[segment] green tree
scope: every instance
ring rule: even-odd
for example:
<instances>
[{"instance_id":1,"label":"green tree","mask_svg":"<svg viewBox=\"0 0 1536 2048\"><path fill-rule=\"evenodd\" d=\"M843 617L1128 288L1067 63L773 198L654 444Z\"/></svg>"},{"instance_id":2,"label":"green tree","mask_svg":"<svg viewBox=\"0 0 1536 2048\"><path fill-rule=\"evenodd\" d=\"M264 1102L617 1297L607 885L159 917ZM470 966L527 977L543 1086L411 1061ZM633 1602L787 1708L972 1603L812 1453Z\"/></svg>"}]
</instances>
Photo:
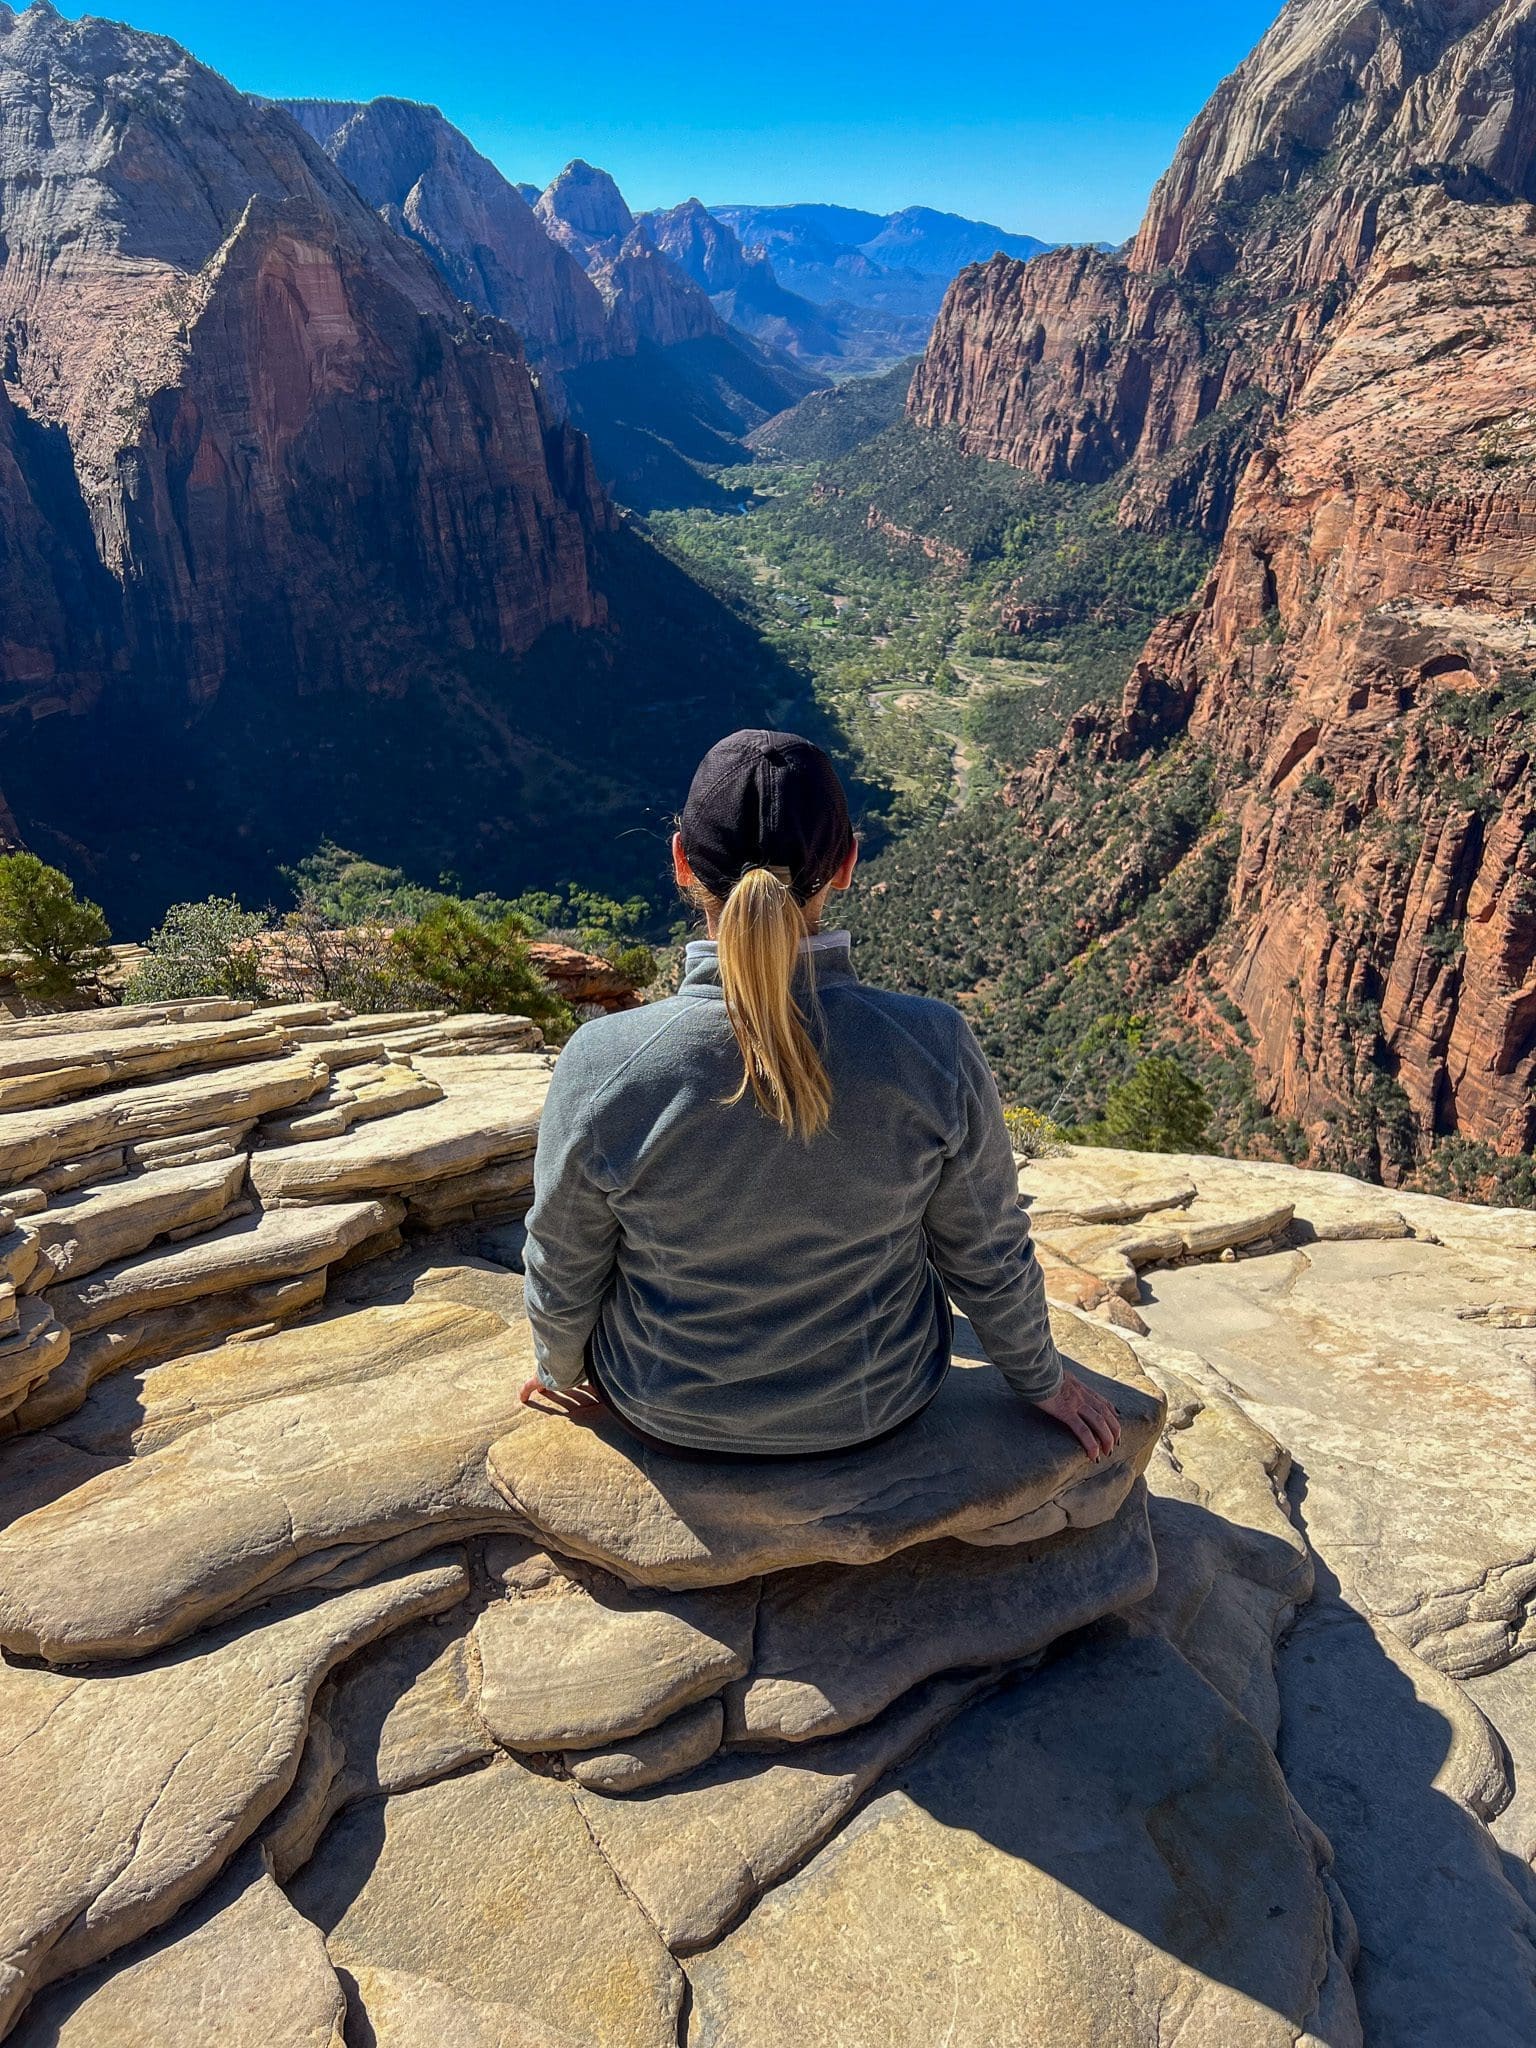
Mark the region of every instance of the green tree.
<instances>
[{"instance_id":1,"label":"green tree","mask_svg":"<svg viewBox=\"0 0 1536 2048\"><path fill-rule=\"evenodd\" d=\"M515 1014L529 1017L554 1038L566 1037L575 1025L574 1013L537 972L528 953L528 923L512 912L491 916L464 903L444 899L432 905L416 922L395 932L392 948L403 970L437 995L446 1006L461 1011Z\"/></svg>"},{"instance_id":2,"label":"green tree","mask_svg":"<svg viewBox=\"0 0 1536 2048\"><path fill-rule=\"evenodd\" d=\"M1143 1058L1129 1078L1110 1091L1102 1124L1091 1133L1092 1142L1151 1152L1180 1152L1196 1150L1203 1139L1213 1112L1202 1088L1175 1059L1161 1054Z\"/></svg>"},{"instance_id":3,"label":"green tree","mask_svg":"<svg viewBox=\"0 0 1536 2048\"><path fill-rule=\"evenodd\" d=\"M110 929L98 905L78 897L68 877L29 852L0 856L0 952L16 957L15 982L25 996L44 1004L68 1004L93 991L110 960Z\"/></svg>"},{"instance_id":4,"label":"green tree","mask_svg":"<svg viewBox=\"0 0 1536 2048\"><path fill-rule=\"evenodd\" d=\"M247 910L235 899L214 896L202 901L172 905L147 942L148 955L130 981L125 995L129 1002L158 1002L215 996L258 1003L268 997L260 954L253 942L269 928L267 916Z\"/></svg>"}]
</instances>

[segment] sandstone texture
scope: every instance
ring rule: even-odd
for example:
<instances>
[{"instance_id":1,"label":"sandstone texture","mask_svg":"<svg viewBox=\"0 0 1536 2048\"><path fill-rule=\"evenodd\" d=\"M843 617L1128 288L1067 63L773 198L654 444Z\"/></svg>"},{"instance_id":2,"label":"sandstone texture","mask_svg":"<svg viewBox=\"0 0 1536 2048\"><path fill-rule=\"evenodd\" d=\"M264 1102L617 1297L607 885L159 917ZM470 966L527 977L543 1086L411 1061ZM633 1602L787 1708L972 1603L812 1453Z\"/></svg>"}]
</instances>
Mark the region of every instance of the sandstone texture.
<instances>
[{"instance_id":1,"label":"sandstone texture","mask_svg":"<svg viewBox=\"0 0 1536 2048\"><path fill-rule=\"evenodd\" d=\"M102 1378L245 1332L266 1332L319 1303L337 1266L397 1247L401 1230L517 1217L531 1201L531 1157L550 1063L527 1019L426 1012L362 1019L327 1001L266 1007L210 1001L0 1023L0 1068L22 1087L0 1110L0 1177L11 1189L0 1203L0 1436L51 1426L75 1411Z\"/></svg>"},{"instance_id":2,"label":"sandstone texture","mask_svg":"<svg viewBox=\"0 0 1536 2048\"><path fill-rule=\"evenodd\" d=\"M591 1559L633 1583L677 1588L733 1583L781 1565L871 1564L915 1544L950 1537L985 1544L1012 1544L1106 1521L1126 1497L1163 1421L1161 1398L1123 1382L1105 1389L1121 1412L1124 1434L1115 1459L1095 1468L1069 1437L1043 1429L991 1371L960 1368L917 1422L878 1450L783 1464L783 1470L745 1468L727 1495L708 1464L661 1462L609 1425L571 1430L561 1420L536 1413L490 1451L491 1478L514 1510L570 1554Z\"/></svg>"},{"instance_id":3,"label":"sandstone texture","mask_svg":"<svg viewBox=\"0 0 1536 2048\"><path fill-rule=\"evenodd\" d=\"M172 1066L0 1114L49 1155L39 1202L1 1234L0 1361L21 1391L0 1450L0 1793L15 1822L0 1854L0 2033L24 2043L521 2048L690 2043L1147 2043L1172 2024L1213 2048L1516 2048L1536 2026L1533 1632L1536 1454L1529 1435L1536 1220L1278 1166L1085 1150L1021 1167L1063 1351L1115 1401L1125 1432L1115 1457L1091 1467L1066 1431L1010 1395L960 1321L955 1369L931 1409L885 1445L767 1468L676 1460L517 1400L533 1358L514 1261L548 1058L506 1020L368 1019L304 1007L103 1023L100 1039L244 1024L282 1046L230 1065ZM305 1078L303 1099L193 1117L196 1105L273 1065ZM388 1109L331 1126L381 1065L405 1076ZM483 1220L452 1192L502 1176L504 1206Z\"/></svg>"}]
</instances>

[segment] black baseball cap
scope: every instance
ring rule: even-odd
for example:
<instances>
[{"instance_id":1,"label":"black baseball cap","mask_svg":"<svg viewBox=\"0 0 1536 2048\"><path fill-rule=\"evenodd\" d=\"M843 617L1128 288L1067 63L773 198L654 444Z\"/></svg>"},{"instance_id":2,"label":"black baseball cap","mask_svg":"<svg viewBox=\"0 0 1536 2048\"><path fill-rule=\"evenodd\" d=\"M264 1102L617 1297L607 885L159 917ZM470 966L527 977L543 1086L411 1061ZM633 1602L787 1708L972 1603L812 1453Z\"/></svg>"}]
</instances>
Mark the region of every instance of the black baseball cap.
<instances>
[{"instance_id":1,"label":"black baseball cap","mask_svg":"<svg viewBox=\"0 0 1536 2048\"><path fill-rule=\"evenodd\" d=\"M679 824L683 847L695 875L715 896L725 898L746 871L757 866L784 871L797 900L806 904L831 880L855 843L845 792L829 756L812 742L791 733L750 729L729 735L710 750L695 773Z\"/></svg>"}]
</instances>

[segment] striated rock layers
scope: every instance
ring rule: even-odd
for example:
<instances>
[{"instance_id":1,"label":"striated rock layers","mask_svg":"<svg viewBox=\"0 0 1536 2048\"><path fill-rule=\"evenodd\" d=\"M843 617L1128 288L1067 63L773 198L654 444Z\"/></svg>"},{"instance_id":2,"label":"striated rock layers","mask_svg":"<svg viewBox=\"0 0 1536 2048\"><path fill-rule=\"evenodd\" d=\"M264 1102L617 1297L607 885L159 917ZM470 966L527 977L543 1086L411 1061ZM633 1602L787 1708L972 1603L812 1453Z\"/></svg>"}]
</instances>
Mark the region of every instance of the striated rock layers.
<instances>
[{"instance_id":1,"label":"striated rock layers","mask_svg":"<svg viewBox=\"0 0 1536 2048\"><path fill-rule=\"evenodd\" d=\"M1195 523L1219 533L1246 458L1293 401L1379 248L1393 196L1428 183L1465 202L1525 199L1533 194L1530 144L1536 79L1529 61L1530 12L1523 0L1416 0L1394 7L1305 0L1291 6L1190 127L1132 245L1112 256L1084 248L1052 251L1026 265L1002 256L962 274L951 289L912 391L911 415L920 425L955 428L965 449L1051 477L1101 482L1129 468L1123 518L1151 525Z\"/></svg>"},{"instance_id":2,"label":"striated rock layers","mask_svg":"<svg viewBox=\"0 0 1536 2048\"><path fill-rule=\"evenodd\" d=\"M1203 755L1214 785L1211 824L1180 857L1214 860L1234 818L1242 823L1229 892L1176 1008L1195 1037L1226 1045L1238 1011L1263 1105L1317 1159L1355 1160L1396 1178L1436 1139L1455 1136L1512 1156L1536 1142L1536 881L1530 842L1536 636L1536 378L1529 344L1536 313L1536 88L1527 4L1345 8L1313 0L1290 9L1192 127L1125 259L1077 251L966 274L914 388L914 416L1043 475L1124 479L1124 517L1227 523L1217 566L1193 608L1155 631L1116 709L1077 717L1060 752L1015 778L1007 796L1030 831L1070 783L1077 803L1115 765Z\"/></svg>"},{"instance_id":3,"label":"striated rock layers","mask_svg":"<svg viewBox=\"0 0 1536 2048\"><path fill-rule=\"evenodd\" d=\"M612 347L604 301L580 264L546 233L523 195L434 108L390 97L361 104L312 100L281 103L389 224L420 246L462 300L516 328L532 361L558 370L605 357Z\"/></svg>"},{"instance_id":4,"label":"striated rock layers","mask_svg":"<svg viewBox=\"0 0 1536 2048\"><path fill-rule=\"evenodd\" d=\"M602 614L588 571L588 541L609 519L580 437L545 414L515 333L495 320L469 318L420 252L383 222L283 111L249 101L169 41L91 18L68 23L46 4L0 13L0 205L6 233L0 292L5 395L0 407L0 502L5 514L6 621L0 647L0 716L10 724L64 710L183 725L226 692L249 692L269 713L287 697L382 692L462 677L466 664L521 656L549 626L591 627Z\"/></svg>"}]
</instances>

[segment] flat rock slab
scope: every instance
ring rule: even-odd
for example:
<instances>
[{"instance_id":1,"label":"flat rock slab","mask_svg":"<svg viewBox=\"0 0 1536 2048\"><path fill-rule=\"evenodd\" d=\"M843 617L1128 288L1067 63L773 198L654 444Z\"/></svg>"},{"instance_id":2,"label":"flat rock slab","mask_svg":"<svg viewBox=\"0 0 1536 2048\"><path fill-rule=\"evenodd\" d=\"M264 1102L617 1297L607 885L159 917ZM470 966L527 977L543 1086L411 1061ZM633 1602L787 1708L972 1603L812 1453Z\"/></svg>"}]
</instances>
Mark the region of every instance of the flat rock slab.
<instances>
[{"instance_id":1,"label":"flat rock slab","mask_svg":"<svg viewBox=\"0 0 1536 2048\"><path fill-rule=\"evenodd\" d=\"M243 1019L218 1022L146 1024L114 1029L80 1029L39 1039L0 1040L0 1113L61 1101L88 1091L153 1075L272 1057L293 1049L287 1034L270 1019L253 1013Z\"/></svg>"},{"instance_id":2,"label":"flat rock slab","mask_svg":"<svg viewBox=\"0 0 1536 2048\"><path fill-rule=\"evenodd\" d=\"M963 1674L934 1679L908 1695L879 1720L845 1735L769 1758L751 1754L721 1755L682 1784L620 1800L578 1788L580 1809L605 1858L674 1954L688 1954L709 1946L769 1887L830 1835L883 1773L909 1756L943 1723L995 1682L995 1674Z\"/></svg>"},{"instance_id":3,"label":"flat rock slab","mask_svg":"<svg viewBox=\"0 0 1536 2048\"><path fill-rule=\"evenodd\" d=\"M443 1100L356 1128L340 1137L302 1145L285 1145L253 1157L251 1182L264 1202L333 1203L353 1196L405 1190L486 1167L493 1162L532 1153L551 1070L547 1056L530 1054L483 1060L442 1061L431 1076L445 1089Z\"/></svg>"},{"instance_id":4,"label":"flat rock slab","mask_svg":"<svg viewBox=\"0 0 1536 2048\"><path fill-rule=\"evenodd\" d=\"M505 1330L462 1349L451 1338L385 1377L344 1378L218 1413L158 1451L99 1473L64 1498L12 1523L0 1538L0 1646L55 1662L142 1656L284 1584L359 1558L381 1543L418 1544L505 1525L508 1511L485 1477L485 1449L523 1414L517 1392L533 1368L528 1334Z\"/></svg>"},{"instance_id":5,"label":"flat rock slab","mask_svg":"<svg viewBox=\"0 0 1536 2048\"><path fill-rule=\"evenodd\" d=\"M717 1948L689 1963L694 1996L690 2041L710 2048L996 2048L999 2043L1050 2043L1052 2048L1136 2048L1171 2037L1220 2048L1293 2048L1301 2038L1351 2043L1347 1966L1333 1941L1322 1844L1295 1813L1279 1770L1262 1740L1160 1639L1083 1644L1054 1666L964 1713L804 1870L775 1892Z\"/></svg>"},{"instance_id":6,"label":"flat rock slab","mask_svg":"<svg viewBox=\"0 0 1536 2048\"><path fill-rule=\"evenodd\" d=\"M7 1116L0 1132L0 1185L20 1185L39 1170L106 1148L254 1119L261 1114L298 1105L325 1084L329 1074L323 1062L306 1052L180 1079L150 1083L56 1107L26 1110Z\"/></svg>"},{"instance_id":7,"label":"flat rock slab","mask_svg":"<svg viewBox=\"0 0 1536 2048\"><path fill-rule=\"evenodd\" d=\"M1154 1333L1209 1359L1256 1421L1291 1449L1306 1475L1305 1521L1313 1545L1365 1611L1385 1621L1427 1661L1453 1676L1471 1676L1508 1662L1536 1641L1536 1413L1529 1334L1462 1320L1458 1309L1508 1297L1512 1270L1536 1267L1530 1254L1411 1241L1333 1241L1234 1265L1181 1268L1162 1274L1143 1312Z\"/></svg>"},{"instance_id":8,"label":"flat rock slab","mask_svg":"<svg viewBox=\"0 0 1536 2048\"><path fill-rule=\"evenodd\" d=\"M527 1752L605 1746L640 1734L745 1674L750 1666L757 1599L755 1583L670 1595L638 1596L613 1579L585 1586L544 1558L532 1561L508 1596L487 1606L475 1627L475 1647L481 1673L479 1711L491 1733L508 1749Z\"/></svg>"},{"instance_id":9,"label":"flat rock slab","mask_svg":"<svg viewBox=\"0 0 1536 2048\"><path fill-rule=\"evenodd\" d=\"M1186 1207L1196 1196L1196 1183L1189 1174L1160 1169L1159 1162L1148 1155L1082 1147L1061 1158L1028 1161L1020 1170L1020 1189L1029 1204L1031 1222L1038 1230L1066 1220L1081 1224L1118 1224L1137 1221L1152 1214Z\"/></svg>"},{"instance_id":10,"label":"flat rock slab","mask_svg":"<svg viewBox=\"0 0 1536 2048\"><path fill-rule=\"evenodd\" d=\"M677 2048L682 1975L595 1847L567 1788L504 1758L478 1772L348 1808L290 1887L296 1906L325 1932L331 1959L353 1989L355 2034L388 2048L432 2042L521 2044L533 2048Z\"/></svg>"},{"instance_id":11,"label":"flat rock slab","mask_svg":"<svg viewBox=\"0 0 1536 2048\"><path fill-rule=\"evenodd\" d=\"M48 1289L46 1298L61 1322L74 1333L88 1333L124 1317L274 1280L290 1278L333 1264L349 1251L400 1220L398 1203L355 1202L327 1207L323 1212L276 1210L243 1217L186 1244L152 1250L110 1266L77 1282L67 1281Z\"/></svg>"},{"instance_id":12,"label":"flat rock slab","mask_svg":"<svg viewBox=\"0 0 1536 2048\"><path fill-rule=\"evenodd\" d=\"M262 1119L261 1136L265 1144L309 1142L343 1135L355 1125L442 1100L442 1085L415 1071L407 1059L370 1064L349 1070L345 1081L335 1079L296 1113Z\"/></svg>"},{"instance_id":13,"label":"flat rock slab","mask_svg":"<svg viewBox=\"0 0 1536 2048\"><path fill-rule=\"evenodd\" d=\"M270 1400L349 1383L386 1378L426 1360L495 1340L507 1327L495 1314L447 1298L356 1310L234 1345L169 1357L99 1388L85 1411L61 1423L56 1433L71 1444L104 1455L145 1457L223 1415ZM254 1289L249 1297L253 1307L276 1298Z\"/></svg>"},{"instance_id":14,"label":"flat rock slab","mask_svg":"<svg viewBox=\"0 0 1536 2048\"><path fill-rule=\"evenodd\" d=\"M1123 1437L1113 1460L1095 1468L1067 1432L1017 1397L991 1368L957 1365L925 1413L886 1443L831 1458L777 1461L770 1469L677 1459L648 1450L610 1424L584 1428L530 1410L531 1422L491 1448L490 1474L513 1508L560 1553L596 1561L633 1583L679 1588L728 1583L776 1570L815 1563L871 1564L907 1546L949 1538L1027 1541L1114 1515L1150 1455L1163 1421L1163 1401L1137 1373L1132 1352L1108 1332L1069 1322L1062 1335L1075 1356L1094 1345L1126 1374L1115 1381L1087 1372L1123 1417Z\"/></svg>"},{"instance_id":15,"label":"flat rock slab","mask_svg":"<svg viewBox=\"0 0 1536 2048\"><path fill-rule=\"evenodd\" d=\"M1414 2048L1524 2048L1536 2038L1536 1891L1529 1868L1502 1852L1481 1821L1508 1793L1504 1756L1497 1739L1464 1691L1335 1597L1304 1612L1281 1654L1281 1684L1285 1714L1281 1754L1293 1792L1333 1843L1337 1879L1358 1925L1361 1948L1354 1983L1367 2042L1412 2043Z\"/></svg>"},{"instance_id":16,"label":"flat rock slab","mask_svg":"<svg viewBox=\"0 0 1536 2048\"><path fill-rule=\"evenodd\" d=\"M462 1561L440 1563L331 1600L314 1600L214 1636L179 1654L127 1672L85 1675L6 1667L0 1673L0 1807L7 1815L12 1848L0 1872L0 2031L37 1989L160 1927L196 1896L283 1796L297 1767L314 1692L330 1668L387 1630L462 1597L468 1579Z\"/></svg>"},{"instance_id":17,"label":"flat rock slab","mask_svg":"<svg viewBox=\"0 0 1536 2048\"><path fill-rule=\"evenodd\" d=\"M103 1266L142 1251L165 1233L216 1220L243 1190L247 1166L243 1156L141 1174L57 1198L33 1222L40 1260L27 1285L32 1292L64 1280L77 1280Z\"/></svg>"},{"instance_id":18,"label":"flat rock slab","mask_svg":"<svg viewBox=\"0 0 1536 2048\"><path fill-rule=\"evenodd\" d=\"M712 1758L723 1743L724 1713L720 1699L707 1699L678 1713L655 1728L609 1749L566 1753L563 1762L573 1781L590 1789L616 1795L634 1792L682 1776Z\"/></svg>"},{"instance_id":19,"label":"flat rock slab","mask_svg":"<svg viewBox=\"0 0 1536 2048\"><path fill-rule=\"evenodd\" d=\"M1003 1666L1044 1650L1064 1635L1144 1599L1156 1585L1157 1563L1148 1529L1145 1488L1138 1483L1112 1520L1093 1528L1065 1531L1040 1543L985 1549L949 1542L913 1547L868 1568L824 1566L776 1575L764 1582L749 1674L726 1690L726 1739L731 1744L798 1742L829 1736L871 1720L910 1688L945 1670Z\"/></svg>"},{"instance_id":20,"label":"flat rock slab","mask_svg":"<svg viewBox=\"0 0 1536 2048\"><path fill-rule=\"evenodd\" d=\"M68 1356L8 1419L17 1431L47 1430L77 1414L98 1382L141 1362L150 1365L201 1346L215 1345L237 1333L267 1330L316 1306L326 1293L326 1272L321 1271L212 1296L182 1305L129 1316L71 1342ZM91 1420L98 1418L97 1403L92 1403ZM130 1384L137 1390L142 1381L136 1376Z\"/></svg>"},{"instance_id":21,"label":"flat rock slab","mask_svg":"<svg viewBox=\"0 0 1536 2048\"><path fill-rule=\"evenodd\" d=\"M248 1852L231 1871L157 1937L123 1960L116 1959L46 1993L31 2008L10 2040L13 2048L157 2048L157 2044L196 2044L196 2048L342 2048L346 2000L319 1932L291 1906L278 1886Z\"/></svg>"}]
</instances>

